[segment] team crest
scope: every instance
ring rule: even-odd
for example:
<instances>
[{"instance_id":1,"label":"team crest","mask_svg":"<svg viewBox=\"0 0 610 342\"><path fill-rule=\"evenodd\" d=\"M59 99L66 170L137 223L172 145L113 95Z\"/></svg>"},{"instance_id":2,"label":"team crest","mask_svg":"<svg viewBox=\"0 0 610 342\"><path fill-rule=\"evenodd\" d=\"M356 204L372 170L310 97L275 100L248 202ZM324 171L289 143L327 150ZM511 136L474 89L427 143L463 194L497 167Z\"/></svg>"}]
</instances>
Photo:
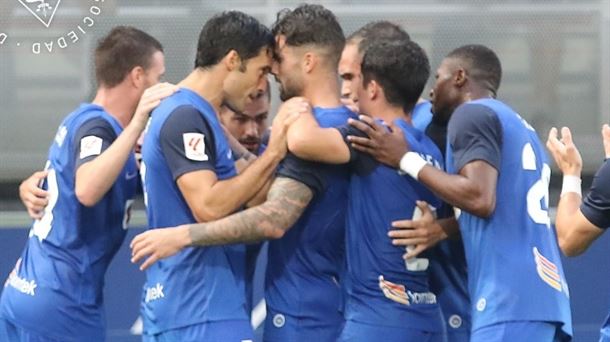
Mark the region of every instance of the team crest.
<instances>
[{"instance_id":1,"label":"team crest","mask_svg":"<svg viewBox=\"0 0 610 342\"><path fill-rule=\"evenodd\" d=\"M58 8L61 0L18 0L26 9L44 25L48 28L49 27Z\"/></svg>"}]
</instances>

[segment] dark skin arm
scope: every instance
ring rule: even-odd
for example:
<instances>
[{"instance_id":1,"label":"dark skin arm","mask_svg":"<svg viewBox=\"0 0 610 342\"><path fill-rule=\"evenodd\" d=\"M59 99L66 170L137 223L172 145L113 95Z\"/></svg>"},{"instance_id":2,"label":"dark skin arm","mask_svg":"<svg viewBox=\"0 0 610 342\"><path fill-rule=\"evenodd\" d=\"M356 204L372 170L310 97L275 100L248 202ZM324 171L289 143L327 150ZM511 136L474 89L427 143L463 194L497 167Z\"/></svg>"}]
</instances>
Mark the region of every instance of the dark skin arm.
<instances>
[{"instance_id":1,"label":"dark skin arm","mask_svg":"<svg viewBox=\"0 0 610 342\"><path fill-rule=\"evenodd\" d=\"M371 155L378 161L394 168L398 168L400 160L405 153L408 152L408 147L401 129L393 123L389 124L390 131L376 122L370 117L362 115L359 117L360 121L351 119L347 120L349 124L365 133L369 137L348 136L348 139L354 148L360 151Z\"/></svg>"},{"instance_id":2,"label":"dark skin arm","mask_svg":"<svg viewBox=\"0 0 610 342\"><path fill-rule=\"evenodd\" d=\"M434 246L439 242L447 238L458 239L460 235L458 223L454 217L436 220L428 204L424 201L417 201L417 205L422 213L421 218L414 220L402 220L391 222L394 229L388 232L388 236L392 239L392 244L398 246L414 246L414 248L402 256L406 259L416 257L425 250Z\"/></svg>"},{"instance_id":3,"label":"dark skin arm","mask_svg":"<svg viewBox=\"0 0 610 342\"><path fill-rule=\"evenodd\" d=\"M496 197L496 189L498 173L494 167L482 160L474 160L465 165L456 175L446 173L427 164L418 174L418 180L434 192L446 202L479 217L485 218L490 216L495 209ZM379 161L393 167L398 167L401 157L411 149L399 130L394 128L392 133L387 132L370 118L361 116L359 121L349 122L354 126L367 134L369 138L348 137L354 147L358 150L370 154Z\"/></svg>"}]
</instances>

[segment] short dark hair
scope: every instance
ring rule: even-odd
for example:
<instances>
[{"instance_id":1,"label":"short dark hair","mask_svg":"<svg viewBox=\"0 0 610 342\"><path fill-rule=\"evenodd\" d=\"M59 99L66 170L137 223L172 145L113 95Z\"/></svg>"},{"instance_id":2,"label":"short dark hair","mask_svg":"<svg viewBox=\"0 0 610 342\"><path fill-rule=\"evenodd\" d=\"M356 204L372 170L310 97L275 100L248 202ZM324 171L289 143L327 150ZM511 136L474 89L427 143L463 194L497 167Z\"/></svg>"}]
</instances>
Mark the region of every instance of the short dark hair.
<instances>
[{"instance_id":1,"label":"short dark hair","mask_svg":"<svg viewBox=\"0 0 610 342\"><path fill-rule=\"evenodd\" d=\"M467 72L469 77L489 90L496 94L501 83L502 71L501 63L498 57L494 51L483 45L473 44L459 47L451 52L446 57L459 59L467 63Z\"/></svg>"},{"instance_id":2,"label":"short dark hair","mask_svg":"<svg viewBox=\"0 0 610 342\"><path fill-rule=\"evenodd\" d=\"M373 21L368 23L353 33L348 37L347 41L351 43L357 43L359 53L363 55L371 44L380 40L410 40L409 34L401 27L399 25L386 20L381 20L379 21Z\"/></svg>"},{"instance_id":3,"label":"short dark hair","mask_svg":"<svg viewBox=\"0 0 610 342\"><path fill-rule=\"evenodd\" d=\"M415 42L408 40L391 41L387 40L382 40L372 44L363 57L362 68L363 82L365 86L374 79L383 89L387 101L392 105L402 107L405 111L410 112L417 102L430 75L430 66L428 58L423 49Z\"/></svg>"},{"instance_id":4,"label":"short dark hair","mask_svg":"<svg viewBox=\"0 0 610 342\"><path fill-rule=\"evenodd\" d=\"M146 70L151 66L153 54L158 51L163 52L163 48L161 44L158 40L146 33L133 27L125 26L117 26L110 31L106 36L100 39L95 50L95 72L98 85L103 85L109 87L114 87L123 81L128 73L135 67L140 66Z\"/></svg>"},{"instance_id":5,"label":"short dark hair","mask_svg":"<svg viewBox=\"0 0 610 342\"><path fill-rule=\"evenodd\" d=\"M226 54L233 50L235 50L243 62L258 55L263 48L273 49L274 39L269 29L253 17L242 12L236 11L226 11L213 16L207 21L200 32L195 63L195 68L207 68L218 64Z\"/></svg>"},{"instance_id":6,"label":"short dark hair","mask_svg":"<svg viewBox=\"0 0 610 342\"><path fill-rule=\"evenodd\" d=\"M345 42L345 37L342 29L336 17L331 11L320 5L310 4L303 4L293 10L287 9L280 11L277 15L277 19L272 28L273 36L284 35L286 38L286 44L294 47L310 45L327 49L330 60L335 68L339 61Z\"/></svg>"}]
</instances>

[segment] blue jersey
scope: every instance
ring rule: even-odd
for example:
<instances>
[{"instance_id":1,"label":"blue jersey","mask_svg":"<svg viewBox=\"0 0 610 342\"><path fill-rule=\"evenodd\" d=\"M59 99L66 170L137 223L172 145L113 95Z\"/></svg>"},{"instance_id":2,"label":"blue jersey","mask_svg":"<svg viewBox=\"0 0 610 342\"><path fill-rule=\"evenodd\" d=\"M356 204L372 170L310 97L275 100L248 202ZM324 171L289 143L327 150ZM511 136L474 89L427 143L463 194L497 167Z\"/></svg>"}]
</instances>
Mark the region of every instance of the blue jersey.
<instances>
[{"instance_id":1,"label":"blue jersey","mask_svg":"<svg viewBox=\"0 0 610 342\"><path fill-rule=\"evenodd\" d=\"M267 305L271 311L280 313L307 320L314 326L333 326L339 328L343 319L339 311L341 296L339 281L341 277L341 266L344 261L344 243L345 219L350 170L345 166L325 166L326 186L326 191L315 196L303 214L290 230L280 239L269 242L265 297ZM329 109L314 108L313 112L321 127L334 127L345 125L349 117L355 118L355 114L345 107Z\"/></svg>"},{"instance_id":2,"label":"blue jersey","mask_svg":"<svg viewBox=\"0 0 610 342\"><path fill-rule=\"evenodd\" d=\"M432 120L432 115L431 108L432 106L430 101L424 101L416 104L412 112L412 123L415 128L423 132L424 132Z\"/></svg>"},{"instance_id":3,"label":"blue jersey","mask_svg":"<svg viewBox=\"0 0 610 342\"><path fill-rule=\"evenodd\" d=\"M134 156L130 156L114 184L98 203L91 207L86 207L79 202L75 194L75 174L78 166L96 157L103 152L122 131L120 124L101 107L93 104L83 104L63 121L49 150L47 165L48 175L42 187L49 192L49 200L43 218L34 222L25 249L5 285L1 301L1 315L15 324L48 337L64 341L82 340L86 336L88 340L101 341L105 339L105 318L103 306L103 288L106 269L124 239L129 210L137 185L137 167Z\"/></svg>"},{"instance_id":4,"label":"blue jersey","mask_svg":"<svg viewBox=\"0 0 610 342\"><path fill-rule=\"evenodd\" d=\"M436 297L430 290L428 260L425 255L407 262L402 257L406 249L392 245L391 240L387 235L393 221L410 219L414 216L417 200L424 200L434 207L440 207L441 201L434 194L411 177L399 175L396 170L382 165L377 165L372 169L357 167L351 179L348 209L346 238L347 272L347 290L346 319L357 322L375 325L416 329L420 331L440 332L444 330L441 317L441 313ZM397 125L403 130L405 137L412 149L437 168L442 168L442 158L438 149L428 137L402 120L396 120Z\"/></svg>"},{"instance_id":5,"label":"blue jersey","mask_svg":"<svg viewBox=\"0 0 610 342\"><path fill-rule=\"evenodd\" d=\"M446 326L449 341L468 341L471 327L470 312L470 302L468 294L467 269L462 239L445 239L430 250L431 288L436 295L442 310ZM422 131L433 140L443 155L446 149L446 125L441 125L432 121L431 104L428 100L416 105L412 114L413 126ZM450 205L444 204L437 211L437 218L453 217L453 209Z\"/></svg>"},{"instance_id":6,"label":"blue jersey","mask_svg":"<svg viewBox=\"0 0 610 342\"><path fill-rule=\"evenodd\" d=\"M473 330L506 321L539 321L558 322L566 333L571 335L571 320L567 285L564 277L555 233L548 215L548 186L550 171L545 153L534 129L510 108L498 100L490 99L481 99L463 104L454 111L448 127L449 143L446 160L448 172L457 174L464 165L474 160L484 160L498 170L495 211L487 218L481 218L464 211L458 217L468 265L469 288L472 305Z\"/></svg>"},{"instance_id":7,"label":"blue jersey","mask_svg":"<svg viewBox=\"0 0 610 342\"><path fill-rule=\"evenodd\" d=\"M151 229L197 222L175 181L182 175L196 170L209 170L215 172L218 179L223 180L235 176L236 172L229 145L214 110L209 103L197 94L187 89L181 89L161 103L154 111L144 140L142 173L148 222ZM155 334L189 325L234 320L249 320L245 308L244 266L245 258L245 245L227 245L221 246L187 248L173 256L155 263L147 270L141 307L145 334Z\"/></svg>"}]
</instances>

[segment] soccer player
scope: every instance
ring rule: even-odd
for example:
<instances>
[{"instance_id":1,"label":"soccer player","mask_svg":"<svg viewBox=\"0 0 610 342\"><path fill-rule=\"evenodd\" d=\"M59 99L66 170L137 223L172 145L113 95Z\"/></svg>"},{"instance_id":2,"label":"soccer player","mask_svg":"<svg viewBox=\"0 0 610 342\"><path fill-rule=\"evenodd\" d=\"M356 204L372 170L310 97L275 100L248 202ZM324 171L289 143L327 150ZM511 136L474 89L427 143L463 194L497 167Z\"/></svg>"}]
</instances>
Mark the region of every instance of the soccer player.
<instances>
[{"instance_id":1,"label":"soccer player","mask_svg":"<svg viewBox=\"0 0 610 342\"><path fill-rule=\"evenodd\" d=\"M548 185L550 170L542 147L533 128L507 105L495 99L501 78L501 64L495 53L487 47L479 45L466 45L454 50L443 60L436 73L436 82L431 94L434 115L450 118L448 126L447 173L427 166L424 159L409 150L398 138L399 132L386 137L385 145L390 148L379 154L386 164L398 167L428 187L449 203L462 210L458 220L466 254L472 310L472 341L514 341L518 340L547 341L569 339L572 333L568 293L554 231L551 226L547 211ZM365 149L380 146L374 141L362 142ZM455 230L458 226L454 223L444 228Z\"/></svg>"},{"instance_id":2,"label":"soccer player","mask_svg":"<svg viewBox=\"0 0 610 342\"><path fill-rule=\"evenodd\" d=\"M374 21L365 25L353 33L348 37L339 62L339 74L341 78L341 95L343 103L356 113L359 113L358 100L358 91L361 81L361 67L363 55L368 45L363 41L372 42L383 39L394 40L398 40L402 39L409 40L411 36L399 26L388 21Z\"/></svg>"},{"instance_id":3,"label":"soccer player","mask_svg":"<svg viewBox=\"0 0 610 342\"><path fill-rule=\"evenodd\" d=\"M269 246L265 296L268 308L264 334L265 341L285 341L315 339L326 341L336 340L344 322L339 311L341 296L340 280L344 262L344 233L349 173L345 166L322 166L305 162L290 155L283 163L264 203L221 220L200 225L146 232L135 238L132 243L134 262L146 255L151 255L142 266L146 267L159 258L165 257L188 245L211 245L272 239ZM277 60L273 71L280 84L280 97L285 100L293 96L303 96L312 102L314 116L323 126L332 127L346 124L349 117L356 117L340 101L337 66L344 41L343 32L333 13L319 5L302 5L293 10L281 11L273 29L277 42L276 51Z\"/></svg>"},{"instance_id":4,"label":"soccer player","mask_svg":"<svg viewBox=\"0 0 610 342\"><path fill-rule=\"evenodd\" d=\"M254 18L241 12L229 11L214 16L205 23L200 34L194 70L179 84L180 90L162 102L153 114L143 145L142 175L149 227L154 228L215 220L235 212L259 193L267 192L265 187L286 152L286 129L303 105L298 99L284 105L274 120L270 142L264 153L237 176L231 151L217 115L222 104L237 111L243 111L253 92L265 82L270 69L274 42L271 32ZM245 245L228 245L203 248L189 248L172 257L155 264L148 269L142 302L145 340L218 341L238 341L252 339L252 331L245 307L244 269Z\"/></svg>"},{"instance_id":5,"label":"soccer player","mask_svg":"<svg viewBox=\"0 0 610 342\"><path fill-rule=\"evenodd\" d=\"M556 128L550 129L547 146L563 175L563 184L559 202L557 209L556 226L559 245L564 254L568 256L577 256L584 252L610 225L610 167L610 127L606 124L601 128L606 160L595 174L590 190L583 201L581 191L581 181L582 161L579 151L573 142L570 130L566 127L562 128L560 140ZM610 341L610 315L606 320L600 332L600 341Z\"/></svg>"},{"instance_id":6,"label":"soccer player","mask_svg":"<svg viewBox=\"0 0 610 342\"><path fill-rule=\"evenodd\" d=\"M359 113L357 92L359 84L361 81L361 65L363 55L370 43L379 40L391 40L410 39L409 34L398 25L385 20L373 21L368 23L350 35L347 39L339 64L339 74L342 80L341 89L342 102L353 111ZM414 127L424 131L432 119L431 108L430 102L420 98L412 111L412 121Z\"/></svg>"},{"instance_id":7,"label":"soccer player","mask_svg":"<svg viewBox=\"0 0 610 342\"><path fill-rule=\"evenodd\" d=\"M423 257L406 262L402 257L404 249L392 245L387 233L392 221L414 215L416 200L425 200L438 207L440 200L414 180L401 176L392 169L383 165L372 163L366 156L350 149L344 138L352 132L348 127L339 130L320 129L308 115L300 116L295 125L301 125L300 135L295 136L289 135L289 149L299 156L334 163L351 161L352 173L347 218L346 248L347 254L347 284L346 325L339 340L366 341L382 336L389 341L417 340L434 341L444 340L444 327L436 297L429 289L429 260ZM410 125L410 112L418 99L429 75L428 59L422 49L415 43L408 40L386 41L381 40L372 44L365 52L362 64L362 80L358 89L358 102L360 111L386 122L392 127L401 127L405 132L403 139L407 140L434 165L442 167L442 156L432 141Z\"/></svg>"},{"instance_id":8,"label":"soccer player","mask_svg":"<svg viewBox=\"0 0 610 342\"><path fill-rule=\"evenodd\" d=\"M99 88L92 103L84 103L63 120L51 145L44 174L35 174L33 178L41 178L43 195L48 195L48 203L40 203L44 211L33 224L25 249L5 284L0 303L0 336L12 341L104 341L106 332L103 299L104 274L125 236L131 202L136 191L138 171L133 152L134 146L148 119L149 112L165 97L177 90L174 85L162 84L149 88L158 83L165 71L163 49L157 40L144 32L130 27L116 27L100 41L95 51L95 71Z\"/></svg>"},{"instance_id":9,"label":"soccer player","mask_svg":"<svg viewBox=\"0 0 610 342\"><path fill-rule=\"evenodd\" d=\"M236 112L227 106L222 106L219 113L221 123L238 142L252 153L259 156L264 150L264 146L262 139L268 127L267 121L270 104L270 92L268 80L265 80L261 88L250 95L251 101L245 105L244 110L240 112Z\"/></svg>"},{"instance_id":10,"label":"soccer player","mask_svg":"<svg viewBox=\"0 0 610 342\"><path fill-rule=\"evenodd\" d=\"M270 107L270 95L269 82L267 78L262 84L260 88L250 95L251 102L247 103L241 112L233 110L225 105L221 106L219 114L220 122L230 135L234 138L251 153L257 156L261 155L266 147L262 141L263 136L267 132L268 126L267 120ZM257 259L262 249L266 249L262 242L246 244L246 281L245 285L246 289L246 311L251 313L252 309L253 284ZM234 159L241 159L234 149Z\"/></svg>"},{"instance_id":11,"label":"soccer player","mask_svg":"<svg viewBox=\"0 0 610 342\"><path fill-rule=\"evenodd\" d=\"M438 300L444 313L449 341L468 341L470 330L470 316L465 259L462 243L459 238L442 240L431 252L435 256L431 258L431 282L432 292L438 294ZM367 24L353 33L348 39L340 60L339 70L342 80L342 100L347 105L351 104L358 111L358 100L357 91L361 77L361 68L362 56L371 42L382 40L391 40L410 39L409 35L399 26L387 21L375 21ZM439 115L432 119L430 102L420 98L412 111L412 125L430 137L436 144L444 157L447 121ZM453 212L445 204L435 212L439 217L452 216ZM425 230L409 230L409 233L425 232L425 236L439 238ZM412 222L397 221L394 226L403 226ZM439 229L438 234L444 233Z\"/></svg>"}]
</instances>

